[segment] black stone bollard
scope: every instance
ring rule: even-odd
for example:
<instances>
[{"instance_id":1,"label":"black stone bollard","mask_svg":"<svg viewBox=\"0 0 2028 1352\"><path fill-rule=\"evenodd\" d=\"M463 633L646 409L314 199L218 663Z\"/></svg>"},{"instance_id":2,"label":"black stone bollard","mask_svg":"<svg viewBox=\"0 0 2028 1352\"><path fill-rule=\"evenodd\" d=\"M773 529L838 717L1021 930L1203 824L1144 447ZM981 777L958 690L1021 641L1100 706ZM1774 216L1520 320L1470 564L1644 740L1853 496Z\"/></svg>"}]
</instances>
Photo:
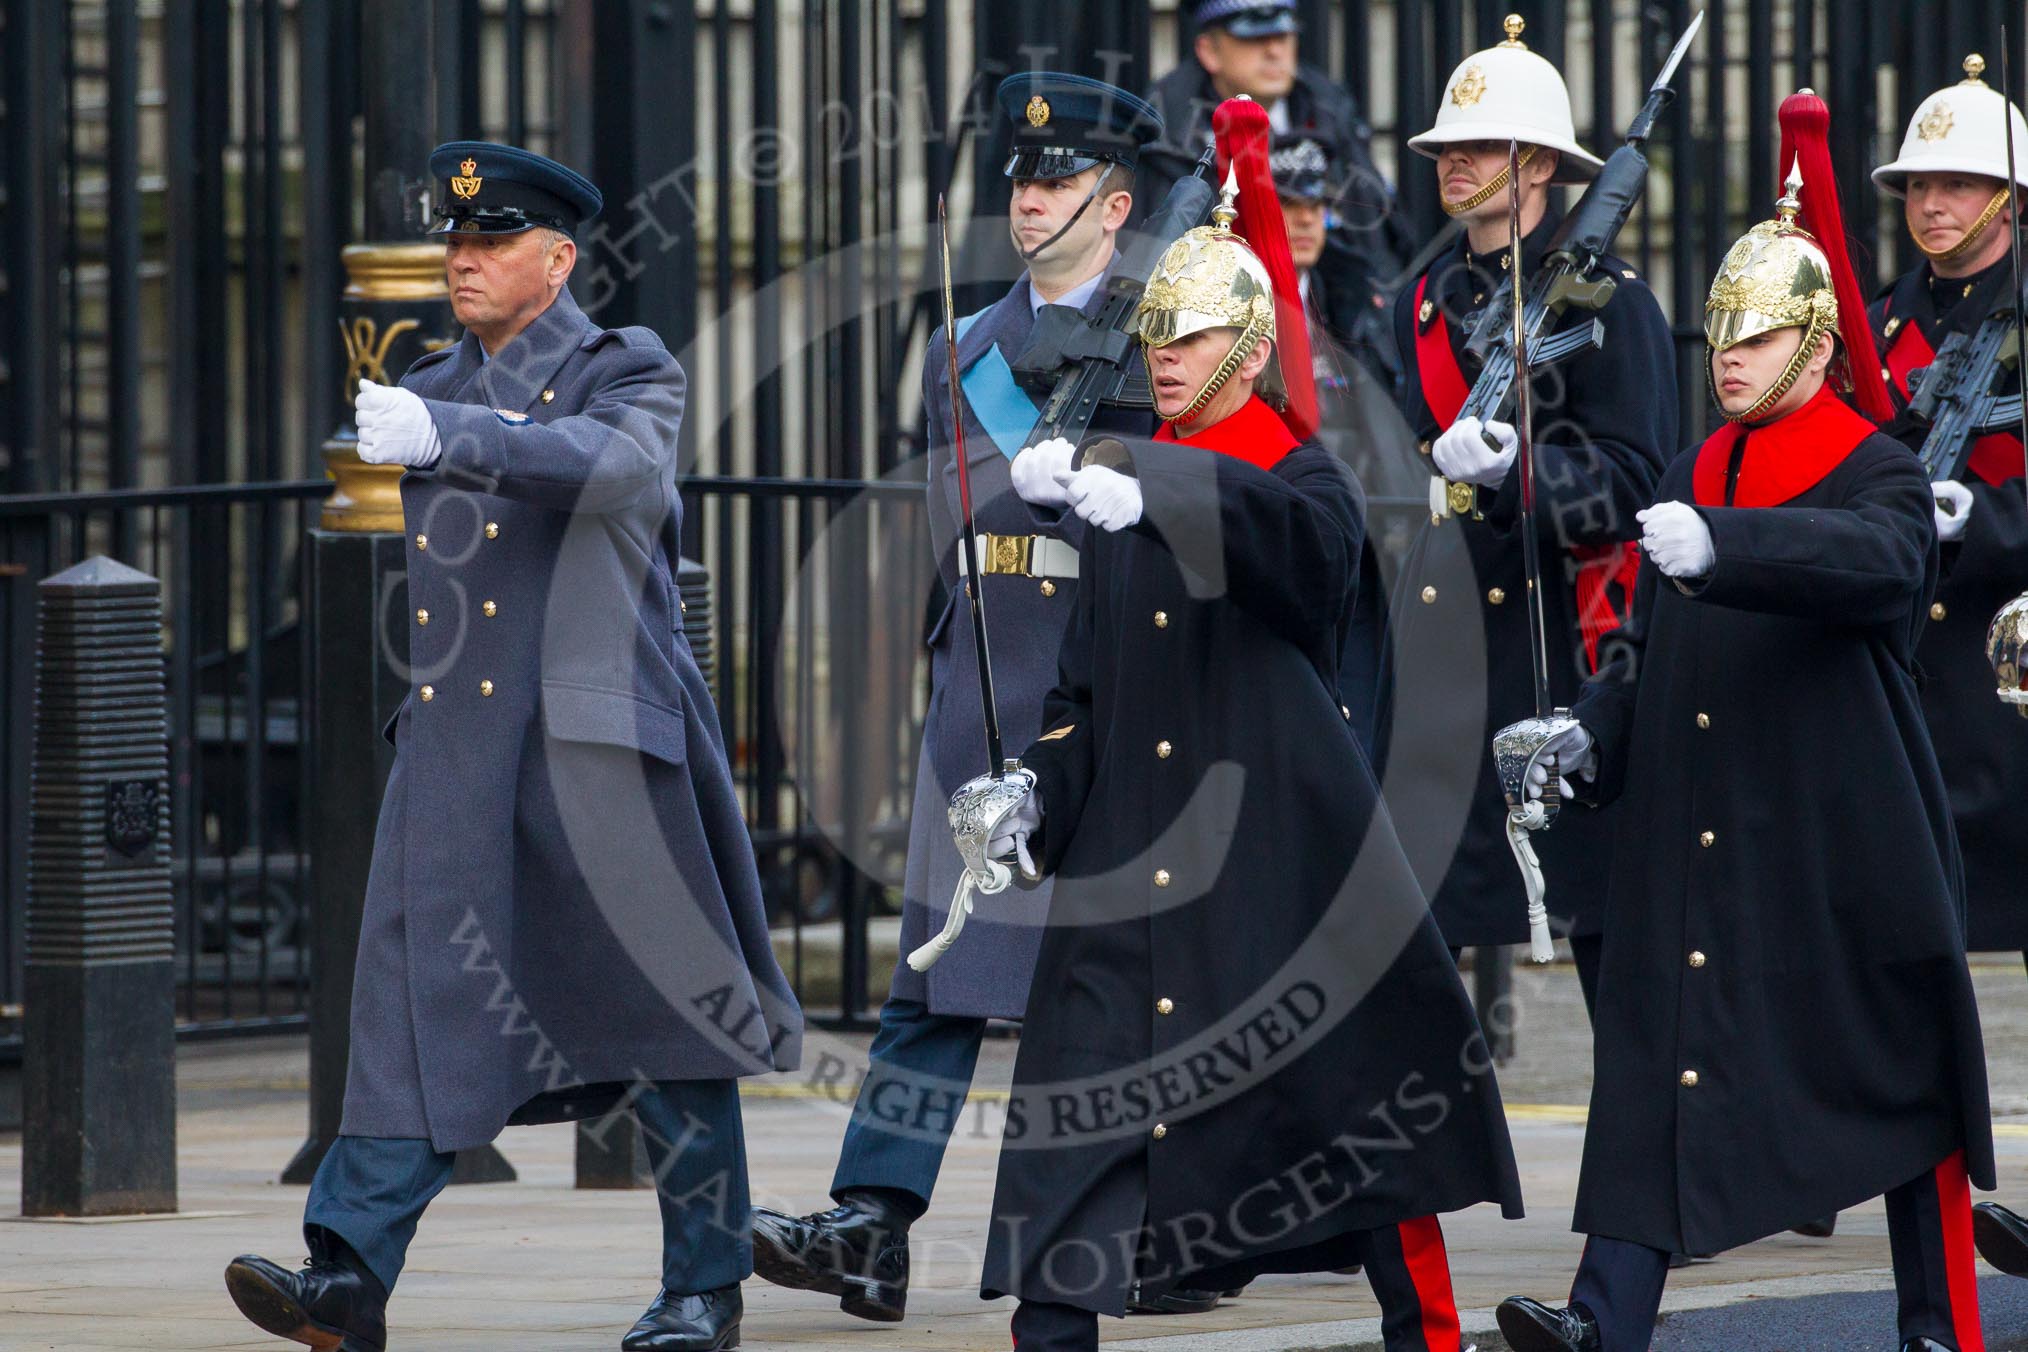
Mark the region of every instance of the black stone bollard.
<instances>
[{"instance_id":1,"label":"black stone bollard","mask_svg":"<svg viewBox=\"0 0 2028 1352\"><path fill-rule=\"evenodd\" d=\"M41 583L24 984L24 1150L21 1211L27 1216L93 1216L175 1211L176 1207L175 964L168 812L168 757L160 585L153 577L97 556Z\"/></svg>"}]
</instances>

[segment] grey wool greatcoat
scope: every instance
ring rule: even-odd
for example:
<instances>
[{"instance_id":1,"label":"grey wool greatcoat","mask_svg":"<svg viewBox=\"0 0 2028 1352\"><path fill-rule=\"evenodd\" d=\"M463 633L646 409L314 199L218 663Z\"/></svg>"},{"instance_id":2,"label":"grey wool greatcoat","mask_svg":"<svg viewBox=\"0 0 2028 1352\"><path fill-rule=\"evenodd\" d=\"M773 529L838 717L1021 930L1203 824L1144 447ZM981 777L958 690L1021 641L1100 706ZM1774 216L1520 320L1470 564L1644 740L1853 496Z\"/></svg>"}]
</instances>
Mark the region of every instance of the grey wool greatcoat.
<instances>
[{"instance_id":1,"label":"grey wool greatcoat","mask_svg":"<svg viewBox=\"0 0 2028 1352\"><path fill-rule=\"evenodd\" d=\"M957 562L960 512L944 330L939 327L928 344L922 386L930 440L927 489L931 539L948 599L930 634L931 694L920 751L905 877L901 952L907 954L942 928L963 868L947 822L950 794L989 768L972 625ZM1011 487L1011 466L1040 412L1034 398L1017 384L1010 368L1031 337L1035 317L1030 284L1025 275L992 307L959 320L958 360L965 403L965 439L977 527L982 534L1051 536L1077 548L1085 524L1073 515L1028 504ZM962 939L925 975L898 963L890 994L925 1004L934 1015L1019 1019L1023 1010L1048 908L1048 884L1033 893L1015 889L978 899ZM1040 732L1042 700L1055 682L1058 645L1078 591L1078 581L991 574L985 580L989 641L1004 752L1015 755ZM1094 429L1146 435L1154 431L1153 413L1107 408L1095 420ZM1085 306L1091 312L1103 302L1103 282Z\"/></svg>"},{"instance_id":2,"label":"grey wool greatcoat","mask_svg":"<svg viewBox=\"0 0 2028 1352\"><path fill-rule=\"evenodd\" d=\"M488 1142L506 1123L558 1120L600 1111L639 1080L721 1079L795 1067L801 1050L802 1014L772 954L754 861L708 691L683 634L673 576L678 555L677 435L685 398L685 375L651 330L597 328L565 293L488 362L474 336L416 362L401 383L426 401L444 447L440 462L402 479L408 574L406 614L412 670L410 694L388 729L397 753L379 815L357 965L344 1134L426 1139L445 1152Z\"/></svg>"},{"instance_id":3,"label":"grey wool greatcoat","mask_svg":"<svg viewBox=\"0 0 2028 1352\"><path fill-rule=\"evenodd\" d=\"M1324 1271L1355 1261L1361 1231L1491 1201L1518 1217L1521 1196L1496 1080L1472 1007L1401 848L1335 684L1363 531L1355 483L1336 457L1313 441L1286 453L1270 472L1231 455L1183 444L1129 442L1146 509L1140 524L1116 533L1089 531L1082 553L1087 572L1045 711L1046 734L1027 750L1043 820L1036 862L1058 881L1016 1062L981 1290L1120 1315L1136 1282L1144 1299L1180 1285L1226 1290L1261 1272Z\"/></svg>"},{"instance_id":4,"label":"grey wool greatcoat","mask_svg":"<svg viewBox=\"0 0 2028 1352\"><path fill-rule=\"evenodd\" d=\"M1816 483L1766 506L1726 505L1728 493L1693 492L1695 450L1664 474L1658 500L1696 503L1714 538L1716 567L1686 592L1644 563L1618 655L1587 684L1573 712L1595 736L1600 768L1592 794L1621 800L1601 959L1593 1089L1574 1228L1674 1252L1719 1252L1865 1201L1925 1173L1958 1149L1976 1186L1995 1185L1981 1030L1963 951L1961 877L1942 778L1924 724L1913 661L1939 568L1930 491L1915 456L1833 399L1821 407L1849 453ZM1795 454L1758 429L1745 440L1745 470Z\"/></svg>"}]
</instances>

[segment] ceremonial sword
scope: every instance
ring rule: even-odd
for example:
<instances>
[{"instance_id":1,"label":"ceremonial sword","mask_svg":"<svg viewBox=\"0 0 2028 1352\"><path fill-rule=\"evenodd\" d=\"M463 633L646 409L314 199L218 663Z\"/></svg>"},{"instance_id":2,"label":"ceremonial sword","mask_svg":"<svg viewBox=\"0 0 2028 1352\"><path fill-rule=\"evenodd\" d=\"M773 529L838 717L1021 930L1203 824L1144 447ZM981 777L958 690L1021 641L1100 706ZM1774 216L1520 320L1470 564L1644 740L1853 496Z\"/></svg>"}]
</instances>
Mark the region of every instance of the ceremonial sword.
<instances>
[{"instance_id":1,"label":"ceremonial sword","mask_svg":"<svg viewBox=\"0 0 2028 1352\"><path fill-rule=\"evenodd\" d=\"M1534 716L1501 729L1493 739L1494 766L1508 806L1506 834L1525 883L1532 961L1552 962L1555 948L1546 910L1546 879L1531 839L1532 832L1551 828L1561 808L1560 767L1548 746L1579 724L1568 709L1552 708L1549 684L1544 582L1536 524L1529 308L1524 304L1519 172L1521 163L1518 139L1509 139L1509 264L1512 320L1511 355L1515 401L1520 510ZM1631 207L1646 166L1642 160L1639 175L1614 172L1610 162L1598 181L1615 189L1598 200L1611 231L1587 249L1583 230L1558 243L1572 255L1574 277L1592 268ZM1674 46L1614 161L1636 160L1656 118L1673 96L1670 82L1703 24L1701 10ZM1540 763L1546 775L1538 798L1528 797L1529 772ZM1596 319L1585 342L1595 345L1603 341ZM1536 325L1546 324L1550 306L1537 305ZM1576 350L1566 338L1558 348L1558 356ZM1483 433L1489 444L1498 447L1490 433ZM1573 222L1585 214L1582 202Z\"/></svg>"},{"instance_id":2,"label":"ceremonial sword","mask_svg":"<svg viewBox=\"0 0 2028 1352\"><path fill-rule=\"evenodd\" d=\"M2028 313L2024 313L2022 252L2020 239L2019 192L2013 131L2010 43L2007 25L2001 25L2001 73L2002 113L2005 128L2009 190L2016 203L2010 219L2010 249L2016 335L2017 369L2023 373L2020 432L2024 447L2028 449ZM1998 611L1987 631L1987 657L2001 683L1996 691L2001 701L2014 705L2024 717L2028 717L2028 688L2024 688L2019 666L2024 648L2028 648L2028 591ZM2024 476L2024 492L2028 492L2028 476Z\"/></svg>"},{"instance_id":3,"label":"ceremonial sword","mask_svg":"<svg viewBox=\"0 0 2028 1352\"><path fill-rule=\"evenodd\" d=\"M956 348L958 340L945 198L938 194L938 220L949 395L952 417L952 447L956 461L961 527L959 541L962 578L971 618L988 754L988 771L962 785L951 798L947 817L964 866L943 931L907 955L910 967L925 972L953 946L972 909L972 895L1001 893L1013 880L1013 869L988 857L987 849L994 828L1026 799L1036 783L1034 774L1020 767L1018 759L1004 759L985 613L984 588L964 429L965 408Z\"/></svg>"}]
</instances>

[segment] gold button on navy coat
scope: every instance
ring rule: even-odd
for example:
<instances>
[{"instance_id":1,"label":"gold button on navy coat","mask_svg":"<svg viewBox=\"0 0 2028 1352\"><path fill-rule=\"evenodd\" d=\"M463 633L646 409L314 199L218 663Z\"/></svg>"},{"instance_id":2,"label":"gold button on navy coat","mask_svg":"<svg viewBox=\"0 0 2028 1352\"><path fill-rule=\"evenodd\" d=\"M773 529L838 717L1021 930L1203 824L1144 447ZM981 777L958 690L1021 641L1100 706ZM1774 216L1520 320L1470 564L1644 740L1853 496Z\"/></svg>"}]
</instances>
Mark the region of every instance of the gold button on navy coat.
<instances>
[{"instance_id":1,"label":"gold button on navy coat","mask_svg":"<svg viewBox=\"0 0 2028 1352\"><path fill-rule=\"evenodd\" d=\"M400 383L424 399L444 449L435 467L402 478L410 605L429 619L410 630L413 697L386 728L397 753L380 811L360 944L344 1134L429 1140L442 1152L475 1146L511 1122L556 1120L599 1111L631 1082L729 1078L794 1067L799 1057L803 1017L772 954L756 869L709 694L683 633L674 581L681 517L674 476L686 377L652 331L596 327L565 292L487 362L474 336L415 362Z\"/></svg>"}]
</instances>

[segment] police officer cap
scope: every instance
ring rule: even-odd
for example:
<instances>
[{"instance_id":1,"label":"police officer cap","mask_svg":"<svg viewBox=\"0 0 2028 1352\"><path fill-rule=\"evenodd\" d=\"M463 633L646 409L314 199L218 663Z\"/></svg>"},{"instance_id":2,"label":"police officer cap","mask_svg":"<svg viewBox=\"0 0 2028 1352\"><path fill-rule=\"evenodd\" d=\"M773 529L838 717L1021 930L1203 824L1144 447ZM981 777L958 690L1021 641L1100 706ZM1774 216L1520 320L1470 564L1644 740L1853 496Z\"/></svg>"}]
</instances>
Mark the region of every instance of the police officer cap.
<instances>
[{"instance_id":1,"label":"police officer cap","mask_svg":"<svg viewBox=\"0 0 2028 1352\"><path fill-rule=\"evenodd\" d=\"M513 234L540 226L572 234L603 207L600 191L580 174L550 159L516 147L477 141L456 141L439 145L431 154L429 168L437 187L435 206L436 224L429 233Z\"/></svg>"},{"instance_id":2,"label":"police officer cap","mask_svg":"<svg viewBox=\"0 0 2028 1352\"><path fill-rule=\"evenodd\" d=\"M1329 196L1330 156L1328 149L1314 138L1300 135L1277 135L1274 140L1269 162L1271 175L1279 197L1300 201L1320 201Z\"/></svg>"},{"instance_id":3,"label":"police officer cap","mask_svg":"<svg viewBox=\"0 0 2028 1352\"><path fill-rule=\"evenodd\" d=\"M1000 86L997 99L1014 124L1013 151L1004 172L1013 179L1048 179L1070 177L1107 160L1133 169L1141 149L1159 138L1163 129L1162 117L1150 103L1109 84L1076 75L1028 71L1008 77Z\"/></svg>"},{"instance_id":4,"label":"police officer cap","mask_svg":"<svg viewBox=\"0 0 2028 1352\"><path fill-rule=\"evenodd\" d=\"M1296 32L1300 27L1296 9L1296 0L1197 0L1194 11L1195 22L1200 29L1217 24L1234 37L1248 39Z\"/></svg>"}]
</instances>

